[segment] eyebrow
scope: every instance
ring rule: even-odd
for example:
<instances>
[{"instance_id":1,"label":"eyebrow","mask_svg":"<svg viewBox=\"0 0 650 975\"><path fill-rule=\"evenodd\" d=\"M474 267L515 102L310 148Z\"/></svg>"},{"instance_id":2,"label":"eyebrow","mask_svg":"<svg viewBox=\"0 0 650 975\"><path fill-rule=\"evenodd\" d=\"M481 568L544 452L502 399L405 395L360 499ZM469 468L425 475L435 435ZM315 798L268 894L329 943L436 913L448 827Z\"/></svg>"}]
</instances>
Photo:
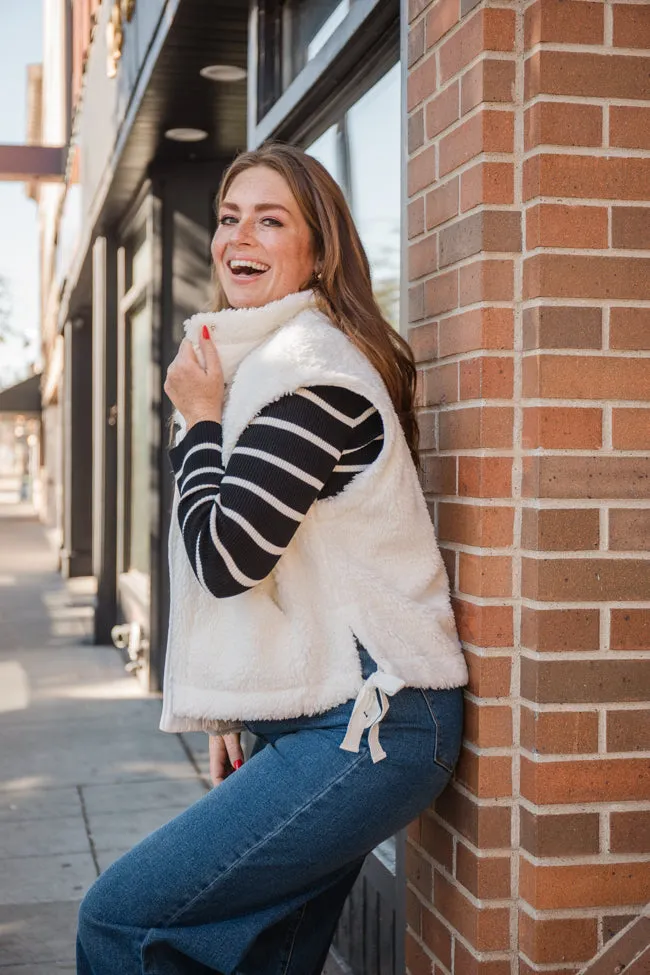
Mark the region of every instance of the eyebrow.
<instances>
[{"instance_id":1,"label":"eyebrow","mask_svg":"<svg viewBox=\"0 0 650 975\"><path fill-rule=\"evenodd\" d=\"M254 210L257 212L262 212L272 210L281 210L290 215L290 210L281 204L268 202L266 203L262 203L255 205ZM241 208L236 204L225 201L221 203L222 208L227 208L239 212Z\"/></svg>"}]
</instances>

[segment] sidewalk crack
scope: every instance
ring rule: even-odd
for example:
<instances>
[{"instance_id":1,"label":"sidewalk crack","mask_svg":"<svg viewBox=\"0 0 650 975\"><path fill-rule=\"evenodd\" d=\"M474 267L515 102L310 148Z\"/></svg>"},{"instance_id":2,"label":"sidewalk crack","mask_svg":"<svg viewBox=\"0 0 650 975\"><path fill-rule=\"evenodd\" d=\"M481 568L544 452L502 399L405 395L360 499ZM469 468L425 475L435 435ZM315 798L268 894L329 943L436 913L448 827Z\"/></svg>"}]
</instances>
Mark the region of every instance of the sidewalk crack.
<instances>
[{"instance_id":1,"label":"sidewalk crack","mask_svg":"<svg viewBox=\"0 0 650 975\"><path fill-rule=\"evenodd\" d=\"M77 784L76 788L80 802L83 821L90 850L97 876L101 874L97 856L97 852L93 838L82 788L83 787Z\"/></svg>"}]
</instances>

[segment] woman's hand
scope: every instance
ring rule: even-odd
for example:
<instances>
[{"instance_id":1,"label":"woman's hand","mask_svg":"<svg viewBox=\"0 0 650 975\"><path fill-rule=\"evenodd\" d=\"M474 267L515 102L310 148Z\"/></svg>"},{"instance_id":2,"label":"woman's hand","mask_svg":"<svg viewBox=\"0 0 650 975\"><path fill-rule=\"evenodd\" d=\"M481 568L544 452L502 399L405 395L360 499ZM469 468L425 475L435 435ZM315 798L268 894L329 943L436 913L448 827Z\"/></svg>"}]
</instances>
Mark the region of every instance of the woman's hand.
<instances>
[{"instance_id":1,"label":"woman's hand","mask_svg":"<svg viewBox=\"0 0 650 975\"><path fill-rule=\"evenodd\" d=\"M209 736L210 776L214 786L220 785L228 775L237 770L243 763L244 758L240 743L240 733L231 733L221 736Z\"/></svg>"},{"instance_id":2,"label":"woman's hand","mask_svg":"<svg viewBox=\"0 0 650 975\"><path fill-rule=\"evenodd\" d=\"M184 339L175 358L168 368L164 389L173 404L185 419L188 429L201 420L221 421L224 393L224 381L219 355L205 325L199 342L205 365L205 369L201 365L191 342Z\"/></svg>"}]
</instances>

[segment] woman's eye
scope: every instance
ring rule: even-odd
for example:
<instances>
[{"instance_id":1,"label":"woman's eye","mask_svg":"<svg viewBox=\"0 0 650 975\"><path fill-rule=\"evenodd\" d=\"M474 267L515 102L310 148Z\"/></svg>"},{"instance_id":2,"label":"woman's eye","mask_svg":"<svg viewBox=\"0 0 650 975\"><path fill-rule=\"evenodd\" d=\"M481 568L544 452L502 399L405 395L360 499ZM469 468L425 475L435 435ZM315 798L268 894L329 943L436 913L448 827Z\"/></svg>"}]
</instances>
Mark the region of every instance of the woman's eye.
<instances>
[{"instance_id":1,"label":"woman's eye","mask_svg":"<svg viewBox=\"0 0 650 975\"><path fill-rule=\"evenodd\" d=\"M222 225L228 225L235 222L234 216L229 215L225 215L220 218L219 223Z\"/></svg>"},{"instance_id":2,"label":"woman's eye","mask_svg":"<svg viewBox=\"0 0 650 975\"><path fill-rule=\"evenodd\" d=\"M278 219L267 217L263 219L262 223L267 226L280 227L283 225Z\"/></svg>"}]
</instances>

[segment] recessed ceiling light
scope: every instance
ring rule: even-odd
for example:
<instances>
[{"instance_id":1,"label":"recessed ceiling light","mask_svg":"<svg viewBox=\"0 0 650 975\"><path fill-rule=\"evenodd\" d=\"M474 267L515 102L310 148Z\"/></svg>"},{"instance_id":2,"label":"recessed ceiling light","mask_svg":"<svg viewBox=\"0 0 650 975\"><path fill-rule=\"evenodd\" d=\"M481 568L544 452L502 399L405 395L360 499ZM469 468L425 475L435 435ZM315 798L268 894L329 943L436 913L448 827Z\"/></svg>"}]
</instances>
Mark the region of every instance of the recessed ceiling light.
<instances>
[{"instance_id":1,"label":"recessed ceiling light","mask_svg":"<svg viewBox=\"0 0 650 975\"><path fill-rule=\"evenodd\" d=\"M234 82L242 80L246 77L247 73L245 69L234 65L222 64L215 64L206 66L200 70L200 75L209 80L217 82Z\"/></svg>"},{"instance_id":2,"label":"recessed ceiling light","mask_svg":"<svg viewBox=\"0 0 650 975\"><path fill-rule=\"evenodd\" d=\"M208 132L202 129L187 127L179 127L166 130L164 134L167 139L180 142L196 142L204 140L208 137Z\"/></svg>"}]
</instances>

